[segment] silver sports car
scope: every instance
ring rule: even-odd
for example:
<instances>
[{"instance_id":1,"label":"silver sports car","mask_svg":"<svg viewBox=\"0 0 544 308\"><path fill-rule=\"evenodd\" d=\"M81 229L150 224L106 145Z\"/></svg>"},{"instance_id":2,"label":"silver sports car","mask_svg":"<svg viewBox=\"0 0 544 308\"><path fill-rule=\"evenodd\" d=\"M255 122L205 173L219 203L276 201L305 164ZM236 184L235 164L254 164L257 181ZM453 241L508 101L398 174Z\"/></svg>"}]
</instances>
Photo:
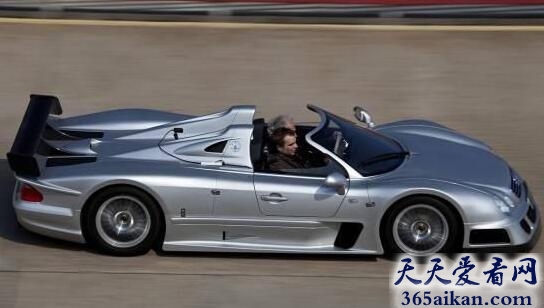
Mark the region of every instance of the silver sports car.
<instances>
[{"instance_id":1,"label":"silver sports car","mask_svg":"<svg viewBox=\"0 0 544 308\"><path fill-rule=\"evenodd\" d=\"M485 144L441 125L426 120L406 120L374 126L368 112L359 107L354 109L358 124L311 105L307 108L320 116L320 123L296 125L299 149L307 158L321 161L306 168L271 170L267 161L273 149L264 119L254 119L255 106L235 106L221 112L202 116L195 116L142 109L114 110L66 118L58 117L62 112L59 100L55 96L32 95L12 148L7 157L17 179L13 199L18 221L28 230L48 236L92 245L106 254L132 255L145 253L155 244L167 251L211 251L345 254L380 254L388 252L403 252L418 256L457 251L466 248L504 248L531 247L538 237L540 229L540 213L526 182Z\"/></svg>"}]
</instances>

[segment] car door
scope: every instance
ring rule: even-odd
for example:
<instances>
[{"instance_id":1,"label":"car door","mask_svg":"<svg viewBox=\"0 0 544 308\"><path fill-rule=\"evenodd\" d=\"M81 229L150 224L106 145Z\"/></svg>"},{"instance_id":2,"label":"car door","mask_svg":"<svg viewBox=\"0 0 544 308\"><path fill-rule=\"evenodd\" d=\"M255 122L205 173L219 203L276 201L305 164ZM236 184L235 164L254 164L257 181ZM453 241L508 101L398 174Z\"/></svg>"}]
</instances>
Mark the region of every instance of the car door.
<instances>
[{"instance_id":1,"label":"car door","mask_svg":"<svg viewBox=\"0 0 544 308\"><path fill-rule=\"evenodd\" d=\"M213 210L213 216L219 220L224 219L255 218L261 216L255 196L253 182L253 170L244 168L234 168L227 166L220 168L216 189L214 190L215 200Z\"/></svg>"},{"instance_id":2,"label":"car door","mask_svg":"<svg viewBox=\"0 0 544 308\"><path fill-rule=\"evenodd\" d=\"M300 217L331 217L335 215L343 201L349 186L348 180L345 193L340 193L337 187L333 187L325 183L326 175L341 171L335 171L336 166L331 166L334 168L325 168L321 170L327 172L320 175L307 175L299 174L296 169L293 172L280 174L263 172L256 172L254 176L254 183L256 196L259 208L264 215L269 216Z\"/></svg>"}]
</instances>

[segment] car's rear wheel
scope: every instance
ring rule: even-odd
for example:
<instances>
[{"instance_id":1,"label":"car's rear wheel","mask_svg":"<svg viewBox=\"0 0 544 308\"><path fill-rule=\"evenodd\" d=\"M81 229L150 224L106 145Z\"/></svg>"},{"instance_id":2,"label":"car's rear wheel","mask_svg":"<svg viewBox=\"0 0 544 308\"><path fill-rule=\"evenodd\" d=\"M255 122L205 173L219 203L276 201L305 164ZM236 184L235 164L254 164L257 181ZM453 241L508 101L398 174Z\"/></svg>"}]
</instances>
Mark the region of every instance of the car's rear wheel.
<instances>
[{"instance_id":1,"label":"car's rear wheel","mask_svg":"<svg viewBox=\"0 0 544 308\"><path fill-rule=\"evenodd\" d=\"M459 233L459 227L456 222L455 214L444 202L430 197L423 196L407 199L396 205L394 210L390 214L386 223L386 238L391 247L391 252L400 252L410 254L416 256L425 256L437 253L444 253L453 252L455 248Z\"/></svg>"},{"instance_id":2,"label":"car's rear wheel","mask_svg":"<svg viewBox=\"0 0 544 308\"><path fill-rule=\"evenodd\" d=\"M84 224L86 231L86 239L101 252L114 255L136 255L143 254L149 251L160 232L161 215L155 200L142 191L132 187L121 186L107 189L100 192L91 200L84 218Z\"/></svg>"}]
</instances>

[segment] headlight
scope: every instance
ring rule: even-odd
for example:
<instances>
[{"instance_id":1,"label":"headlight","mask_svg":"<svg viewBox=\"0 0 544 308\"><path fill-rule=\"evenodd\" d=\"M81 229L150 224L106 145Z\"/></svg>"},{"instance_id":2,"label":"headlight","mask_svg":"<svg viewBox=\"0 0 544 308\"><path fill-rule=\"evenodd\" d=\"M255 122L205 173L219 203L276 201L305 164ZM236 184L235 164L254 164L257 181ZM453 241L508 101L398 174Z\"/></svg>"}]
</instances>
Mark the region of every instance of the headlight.
<instances>
[{"instance_id":1,"label":"headlight","mask_svg":"<svg viewBox=\"0 0 544 308\"><path fill-rule=\"evenodd\" d=\"M506 201L502 201L502 200L495 196L493 198L495 205L497 205L501 211L502 212L508 214L510 213L510 208L507 204ZM512 200L510 200L512 203L513 204Z\"/></svg>"},{"instance_id":2,"label":"headlight","mask_svg":"<svg viewBox=\"0 0 544 308\"><path fill-rule=\"evenodd\" d=\"M503 196L503 200L510 208L514 208L515 207L515 203L514 202L511 198L507 196Z\"/></svg>"}]
</instances>

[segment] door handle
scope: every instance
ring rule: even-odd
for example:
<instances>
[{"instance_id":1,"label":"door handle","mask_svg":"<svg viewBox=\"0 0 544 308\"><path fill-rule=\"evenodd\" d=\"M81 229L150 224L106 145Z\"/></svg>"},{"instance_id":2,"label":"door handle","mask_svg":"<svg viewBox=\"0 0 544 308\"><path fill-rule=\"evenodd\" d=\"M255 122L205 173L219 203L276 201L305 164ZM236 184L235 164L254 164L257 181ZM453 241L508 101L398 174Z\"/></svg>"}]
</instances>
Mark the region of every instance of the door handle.
<instances>
[{"instance_id":1,"label":"door handle","mask_svg":"<svg viewBox=\"0 0 544 308\"><path fill-rule=\"evenodd\" d=\"M288 198L284 197L280 194L276 193L272 193L269 195L263 195L261 196L261 200L265 201L274 202L281 202L288 201Z\"/></svg>"}]
</instances>

